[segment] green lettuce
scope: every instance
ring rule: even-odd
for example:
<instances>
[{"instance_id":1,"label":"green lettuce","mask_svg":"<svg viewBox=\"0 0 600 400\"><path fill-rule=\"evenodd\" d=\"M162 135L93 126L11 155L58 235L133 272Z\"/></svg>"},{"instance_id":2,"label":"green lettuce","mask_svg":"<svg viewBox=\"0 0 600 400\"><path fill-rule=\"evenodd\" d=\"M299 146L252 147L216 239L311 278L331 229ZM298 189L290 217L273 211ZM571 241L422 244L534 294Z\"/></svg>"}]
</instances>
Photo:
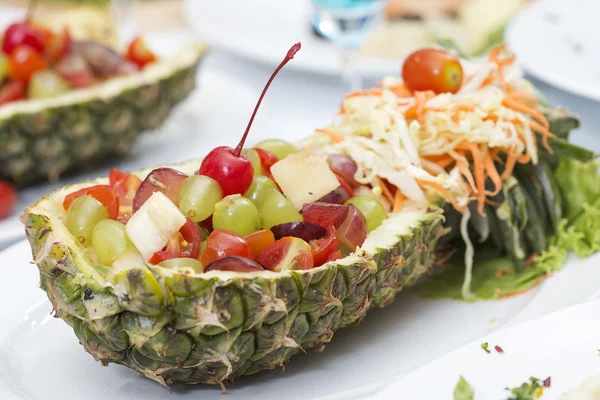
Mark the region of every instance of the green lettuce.
<instances>
[{"instance_id":1,"label":"green lettuce","mask_svg":"<svg viewBox=\"0 0 600 400\"><path fill-rule=\"evenodd\" d=\"M518 271L509 258L499 257L488 249L482 249L476 252L471 286L471 290L475 295L475 300L491 300L522 293L533 288L556 271L562 268L569 252L573 252L579 257L583 258L600 251L600 175L598 175L598 163L591 161L583 162L573 158L561 157L554 174L563 195L563 203L565 210L564 218L560 221L556 234L549 238L549 244L546 250L532 259L524 269ZM422 296L432 298L449 298L462 300L461 289L464 278L464 267L462 255L458 254L453 263L442 272L412 289L416 293Z\"/></svg>"}]
</instances>

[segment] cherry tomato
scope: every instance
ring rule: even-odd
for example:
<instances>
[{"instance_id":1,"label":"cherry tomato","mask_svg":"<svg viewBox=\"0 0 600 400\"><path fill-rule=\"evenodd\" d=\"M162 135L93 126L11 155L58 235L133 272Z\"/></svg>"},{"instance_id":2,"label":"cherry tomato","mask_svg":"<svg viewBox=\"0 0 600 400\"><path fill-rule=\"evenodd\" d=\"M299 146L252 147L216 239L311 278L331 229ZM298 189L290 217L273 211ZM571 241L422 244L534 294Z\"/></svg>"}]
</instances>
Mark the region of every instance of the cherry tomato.
<instances>
[{"instance_id":1,"label":"cherry tomato","mask_svg":"<svg viewBox=\"0 0 600 400\"><path fill-rule=\"evenodd\" d=\"M42 54L36 50L26 45L20 45L13 50L9 57L8 68L8 73L11 78L27 82L35 72L46 69L48 65Z\"/></svg>"},{"instance_id":2,"label":"cherry tomato","mask_svg":"<svg viewBox=\"0 0 600 400\"><path fill-rule=\"evenodd\" d=\"M216 260L230 256L238 256L251 259L253 258L252 250L246 241L240 236L230 231L219 229L215 229L209 236L207 239L206 248L202 254L201 261L205 266Z\"/></svg>"},{"instance_id":3,"label":"cherry tomato","mask_svg":"<svg viewBox=\"0 0 600 400\"><path fill-rule=\"evenodd\" d=\"M0 219L7 217L11 214L16 204L17 196L15 188L9 183L0 179Z\"/></svg>"},{"instance_id":4,"label":"cherry tomato","mask_svg":"<svg viewBox=\"0 0 600 400\"><path fill-rule=\"evenodd\" d=\"M328 261L330 256L338 250L338 242L335 228L331 225L327 230L327 237L320 239L314 240L309 243L313 251L314 257L314 265L319 266L324 264Z\"/></svg>"},{"instance_id":5,"label":"cherry tomato","mask_svg":"<svg viewBox=\"0 0 600 400\"><path fill-rule=\"evenodd\" d=\"M295 237L285 237L278 240L261 253L257 260L265 268L275 272L287 270L308 270L314 268L314 256L310 245L303 240Z\"/></svg>"},{"instance_id":6,"label":"cherry tomato","mask_svg":"<svg viewBox=\"0 0 600 400\"><path fill-rule=\"evenodd\" d=\"M168 259L186 257L195 259L198 257L200 252L201 236L199 229L190 218L187 218L185 223L177 234L173 235L163 250L155 253L150 259L150 263L157 264Z\"/></svg>"},{"instance_id":7,"label":"cherry tomato","mask_svg":"<svg viewBox=\"0 0 600 400\"><path fill-rule=\"evenodd\" d=\"M51 36L47 36L45 49L44 52L45 55L50 62L55 63L66 55L69 50L72 41L70 31L65 27L61 32L55 33L51 33Z\"/></svg>"},{"instance_id":8,"label":"cherry tomato","mask_svg":"<svg viewBox=\"0 0 600 400\"><path fill-rule=\"evenodd\" d=\"M146 201L154 192L160 192L164 194L175 204L177 204L177 190L182 181L186 179L188 176L176 170L169 168L159 168L150 172L138 189L133 200L133 212L135 213Z\"/></svg>"},{"instance_id":9,"label":"cherry tomato","mask_svg":"<svg viewBox=\"0 0 600 400\"><path fill-rule=\"evenodd\" d=\"M116 191L110 185L97 185L81 189L66 196L63 202L63 206L65 210L68 210L72 202L79 197L86 195L89 195L93 197L105 206L111 219L116 219L119 212L119 197Z\"/></svg>"},{"instance_id":10,"label":"cherry tomato","mask_svg":"<svg viewBox=\"0 0 600 400\"><path fill-rule=\"evenodd\" d=\"M123 172L116 169L111 169L109 176L109 184L117 193L119 197L119 213L118 220L121 222L126 223L129 219L133 212L133 200L137 191L141 184L141 179L135 175Z\"/></svg>"},{"instance_id":11,"label":"cherry tomato","mask_svg":"<svg viewBox=\"0 0 600 400\"><path fill-rule=\"evenodd\" d=\"M0 106L12 102L25 98L26 87L25 83L21 81L12 80L0 87Z\"/></svg>"},{"instance_id":12,"label":"cherry tomato","mask_svg":"<svg viewBox=\"0 0 600 400\"><path fill-rule=\"evenodd\" d=\"M244 238L250 247L255 258L259 256L263 251L275 242L275 238L273 232L270 230L259 230L248 235L244 236Z\"/></svg>"},{"instance_id":13,"label":"cherry tomato","mask_svg":"<svg viewBox=\"0 0 600 400\"><path fill-rule=\"evenodd\" d=\"M444 50L427 48L419 50L413 53L406 59L402 68L402 78L407 88L412 91L424 91L431 90L437 94L446 92L455 93L460 89L463 79L463 71L459 60L448 52Z\"/></svg>"},{"instance_id":14,"label":"cherry tomato","mask_svg":"<svg viewBox=\"0 0 600 400\"><path fill-rule=\"evenodd\" d=\"M12 23L5 31L2 44L2 49L5 53L10 55L17 47L25 45L39 52L44 51L44 38L32 25L27 22Z\"/></svg>"},{"instance_id":15,"label":"cherry tomato","mask_svg":"<svg viewBox=\"0 0 600 400\"><path fill-rule=\"evenodd\" d=\"M273 165L279 161L278 157L270 151L259 148L254 148L254 149L258 154L261 161L261 164L264 170L269 172L270 174L270 169L272 165Z\"/></svg>"},{"instance_id":16,"label":"cherry tomato","mask_svg":"<svg viewBox=\"0 0 600 400\"><path fill-rule=\"evenodd\" d=\"M143 39L138 36L129 44L126 54L126 59L132 62L140 67L143 67L148 64L156 61L157 59L156 55L147 47Z\"/></svg>"}]
</instances>

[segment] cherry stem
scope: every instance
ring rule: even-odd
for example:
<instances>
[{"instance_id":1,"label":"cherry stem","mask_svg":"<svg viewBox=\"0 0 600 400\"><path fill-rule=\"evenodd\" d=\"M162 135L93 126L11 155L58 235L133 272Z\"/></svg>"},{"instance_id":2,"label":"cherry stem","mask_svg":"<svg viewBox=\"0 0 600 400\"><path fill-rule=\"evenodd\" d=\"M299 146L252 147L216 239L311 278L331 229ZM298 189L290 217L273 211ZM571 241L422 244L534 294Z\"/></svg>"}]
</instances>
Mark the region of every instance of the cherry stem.
<instances>
[{"instance_id":1,"label":"cherry stem","mask_svg":"<svg viewBox=\"0 0 600 400\"><path fill-rule=\"evenodd\" d=\"M291 47L288 51L284 59L275 70L272 74L266 85L263 90L255 107L249 122L240 142L233 152L235 156L240 156L243 147L247 138L250 129L254 120L256 114L267 91L271 83L275 77L279 72L290 60L294 58L295 54L301 49L301 44L302 43L298 42Z\"/></svg>"},{"instance_id":2,"label":"cherry stem","mask_svg":"<svg viewBox=\"0 0 600 400\"><path fill-rule=\"evenodd\" d=\"M33 15L33 13L37 5L37 0L30 0L30 1L27 8L26 17L26 21L28 21L29 22Z\"/></svg>"}]
</instances>

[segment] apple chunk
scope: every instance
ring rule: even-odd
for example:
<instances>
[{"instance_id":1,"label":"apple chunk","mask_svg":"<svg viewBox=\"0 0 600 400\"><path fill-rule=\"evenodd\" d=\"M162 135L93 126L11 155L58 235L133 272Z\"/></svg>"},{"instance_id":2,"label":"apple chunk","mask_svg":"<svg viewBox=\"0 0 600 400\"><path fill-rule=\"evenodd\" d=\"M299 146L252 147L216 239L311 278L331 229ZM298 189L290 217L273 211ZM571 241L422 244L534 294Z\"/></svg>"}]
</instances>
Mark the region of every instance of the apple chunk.
<instances>
[{"instance_id":1,"label":"apple chunk","mask_svg":"<svg viewBox=\"0 0 600 400\"><path fill-rule=\"evenodd\" d=\"M310 203L316 201L332 191L340 185L337 178L330 168L326 160L318 157L301 153L298 153L290 155L273 165L270 171L274 179L286 196L298 211L306 203Z\"/></svg>"}]
</instances>

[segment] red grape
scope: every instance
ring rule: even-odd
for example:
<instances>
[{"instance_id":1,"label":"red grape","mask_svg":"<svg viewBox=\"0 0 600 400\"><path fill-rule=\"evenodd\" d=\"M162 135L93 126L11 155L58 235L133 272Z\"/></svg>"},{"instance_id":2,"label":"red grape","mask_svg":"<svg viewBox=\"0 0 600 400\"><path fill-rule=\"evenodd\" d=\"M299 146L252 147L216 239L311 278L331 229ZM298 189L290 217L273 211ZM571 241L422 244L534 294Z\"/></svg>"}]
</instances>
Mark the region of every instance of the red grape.
<instances>
[{"instance_id":1,"label":"red grape","mask_svg":"<svg viewBox=\"0 0 600 400\"><path fill-rule=\"evenodd\" d=\"M23 45L25 45L39 52L43 52L44 48L44 39L40 33L36 30L27 22L12 23L5 31L1 49L7 54L11 54L16 47Z\"/></svg>"}]
</instances>

